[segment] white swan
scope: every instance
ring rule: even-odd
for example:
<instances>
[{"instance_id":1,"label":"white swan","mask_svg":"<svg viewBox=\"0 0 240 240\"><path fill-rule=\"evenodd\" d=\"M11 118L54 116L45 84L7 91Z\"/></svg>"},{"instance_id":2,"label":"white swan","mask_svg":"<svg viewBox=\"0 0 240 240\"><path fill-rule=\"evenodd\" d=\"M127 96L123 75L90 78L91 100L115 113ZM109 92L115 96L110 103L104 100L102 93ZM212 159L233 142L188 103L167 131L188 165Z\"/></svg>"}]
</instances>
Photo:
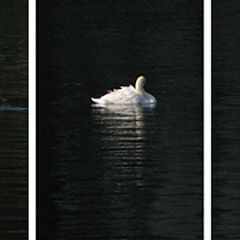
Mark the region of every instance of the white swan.
<instances>
[{"instance_id":1,"label":"white swan","mask_svg":"<svg viewBox=\"0 0 240 240\"><path fill-rule=\"evenodd\" d=\"M153 105L157 103L156 98L150 94L144 91L144 86L146 82L146 78L143 76L139 76L137 79L135 84L135 88L131 85L128 87L124 86L119 89L116 89L99 98L91 98L91 100L95 103L97 103L103 105L115 104L122 105L132 105L136 104L143 105Z\"/></svg>"}]
</instances>

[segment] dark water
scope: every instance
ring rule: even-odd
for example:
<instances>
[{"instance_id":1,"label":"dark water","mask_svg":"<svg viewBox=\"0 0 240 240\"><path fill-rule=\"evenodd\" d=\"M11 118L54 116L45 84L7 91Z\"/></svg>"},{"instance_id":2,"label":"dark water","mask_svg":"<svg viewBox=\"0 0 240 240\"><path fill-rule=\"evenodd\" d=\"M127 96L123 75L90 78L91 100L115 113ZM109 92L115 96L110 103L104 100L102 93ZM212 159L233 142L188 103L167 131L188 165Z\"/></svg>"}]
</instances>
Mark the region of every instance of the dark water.
<instances>
[{"instance_id":1,"label":"dark water","mask_svg":"<svg viewBox=\"0 0 240 240\"><path fill-rule=\"evenodd\" d=\"M27 57L27 1L1 1L0 6L0 19L1 23L0 30L0 210L0 239L27 239L28 188L28 128L27 124L28 120L27 101L28 94L27 83L28 62Z\"/></svg>"},{"instance_id":2,"label":"dark water","mask_svg":"<svg viewBox=\"0 0 240 240\"><path fill-rule=\"evenodd\" d=\"M239 192L240 166L239 157L240 153L239 148L240 134L240 84L239 80L240 72L240 51L238 46L240 36L239 32L238 15L240 8L240 3L236 1L227 2L223 1L214 1L213 14L213 67L213 129L214 133L213 138L213 225L213 239L240 239L240 190Z\"/></svg>"},{"instance_id":3,"label":"dark water","mask_svg":"<svg viewBox=\"0 0 240 240\"><path fill-rule=\"evenodd\" d=\"M39 4L39 23L38 102L39 106L38 113L38 239L202 239L202 86L202 7L199 1L154 1L126 2L103 1L92 3L88 1L63 1L56 3L43 2ZM148 78L146 90L155 95L159 102L156 108L133 107L129 108L101 108L91 105L90 97L104 94L105 90L124 85L133 84L138 74L144 74Z\"/></svg>"}]
</instances>

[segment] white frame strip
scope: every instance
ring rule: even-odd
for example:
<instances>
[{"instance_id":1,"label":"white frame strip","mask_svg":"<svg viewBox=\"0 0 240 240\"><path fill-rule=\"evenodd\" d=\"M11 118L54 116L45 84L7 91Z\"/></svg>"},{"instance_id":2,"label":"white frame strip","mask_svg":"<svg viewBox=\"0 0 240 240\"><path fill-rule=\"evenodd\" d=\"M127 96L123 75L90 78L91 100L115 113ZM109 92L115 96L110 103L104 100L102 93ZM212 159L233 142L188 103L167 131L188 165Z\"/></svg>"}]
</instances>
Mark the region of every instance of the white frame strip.
<instances>
[{"instance_id":1,"label":"white frame strip","mask_svg":"<svg viewBox=\"0 0 240 240\"><path fill-rule=\"evenodd\" d=\"M29 218L28 223L29 229L29 239L32 240L36 239L36 0L29 0L28 2L29 12L28 24L29 30L28 28L29 51L28 55L29 59L29 71L28 88L29 102L28 106L29 112L29 145L28 149L29 153L29 176L28 181L29 211Z\"/></svg>"},{"instance_id":2,"label":"white frame strip","mask_svg":"<svg viewBox=\"0 0 240 240\"><path fill-rule=\"evenodd\" d=\"M212 213L211 209L212 201L212 150L212 116L212 80L211 76L212 72L212 54L211 50L212 36L212 23L211 19L212 7L212 0L204 0L204 240L212 240Z\"/></svg>"}]
</instances>

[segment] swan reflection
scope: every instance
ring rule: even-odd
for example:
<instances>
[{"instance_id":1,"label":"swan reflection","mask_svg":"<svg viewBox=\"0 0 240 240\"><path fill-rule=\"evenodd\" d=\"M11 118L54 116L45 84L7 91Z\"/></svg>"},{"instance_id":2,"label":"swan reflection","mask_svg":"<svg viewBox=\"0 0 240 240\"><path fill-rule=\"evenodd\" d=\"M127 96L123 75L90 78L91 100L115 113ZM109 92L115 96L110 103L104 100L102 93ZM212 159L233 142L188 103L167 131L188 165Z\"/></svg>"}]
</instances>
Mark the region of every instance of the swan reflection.
<instances>
[{"instance_id":1,"label":"swan reflection","mask_svg":"<svg viewBox=\"0 0 240 240\"><path fill-rule=\"evenodd\" d=\"M92 112L94 123L98 132L95 134L100 138L101 146L104 151L104 156L102 156L113 169L111 174L115 174L120 179L117 183L118 186L125 186L128 184L133 184L138 187L144 187L144 181L143 174L146 163L145 149L146 139L145 129L146 127L146 117L153 114L153 108L145 108L141 106L119 106L113 105L105 106L93 105Z\"/></svg>"}]
</instances>

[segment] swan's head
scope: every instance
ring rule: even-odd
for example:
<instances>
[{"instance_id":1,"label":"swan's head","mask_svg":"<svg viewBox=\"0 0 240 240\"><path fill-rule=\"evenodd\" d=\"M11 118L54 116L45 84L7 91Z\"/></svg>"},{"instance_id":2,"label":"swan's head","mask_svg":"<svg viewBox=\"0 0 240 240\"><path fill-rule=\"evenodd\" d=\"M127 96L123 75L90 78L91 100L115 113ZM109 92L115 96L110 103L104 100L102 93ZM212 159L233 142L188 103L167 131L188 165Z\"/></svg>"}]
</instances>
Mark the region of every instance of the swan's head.
<instances>
[{"instance_id":1,"label":"swan's head","mask_svg":"<svg viewBox=\"0 0 240 240\"><path fill-rule=\"evenodd\" d=\"M139 76L136 81L135 86L136 91L141 94L143 94L144 90L144 88L143 88L146 82L146 78L143 76Z\"/></svg>"}]
</instances>

